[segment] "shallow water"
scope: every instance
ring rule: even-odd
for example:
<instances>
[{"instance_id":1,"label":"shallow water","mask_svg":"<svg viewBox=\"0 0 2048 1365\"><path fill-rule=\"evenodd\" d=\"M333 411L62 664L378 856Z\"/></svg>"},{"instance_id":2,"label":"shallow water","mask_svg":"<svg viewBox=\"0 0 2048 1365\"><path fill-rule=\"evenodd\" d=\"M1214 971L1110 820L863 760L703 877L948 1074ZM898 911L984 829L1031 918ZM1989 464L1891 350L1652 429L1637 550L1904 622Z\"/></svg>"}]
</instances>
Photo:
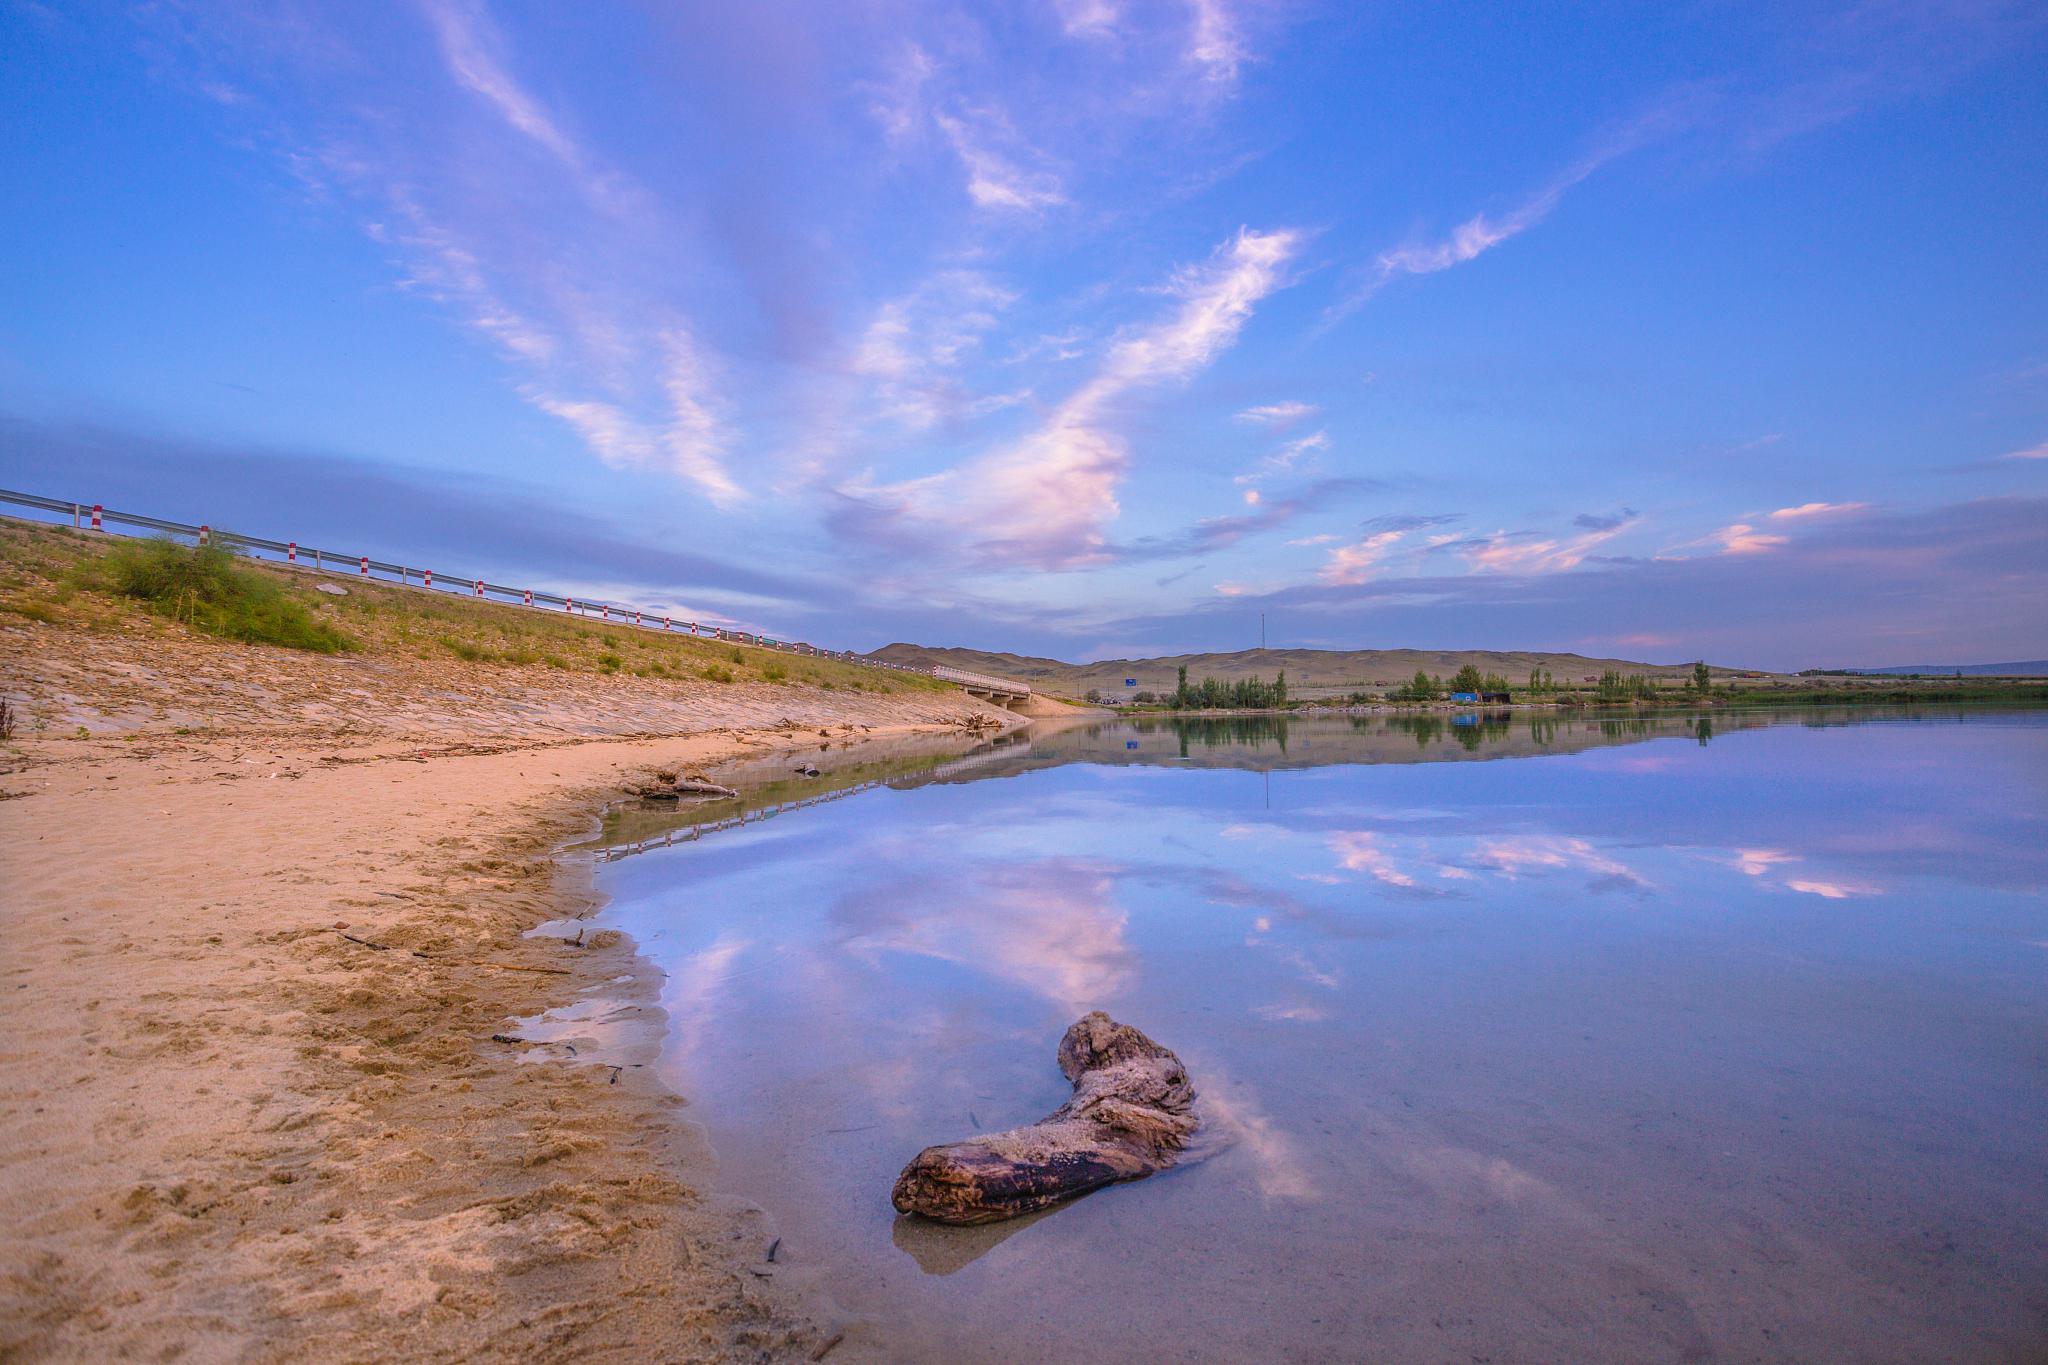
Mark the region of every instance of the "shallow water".
<instances>
[{"instance_id":1,"label":"shallow water","mask_svg":"<svg viewBox=\"0 0 2048 1365\"><path fill-rule=\"evenodd\" d=\"M925 753L785 782L753 803L845 794L663 848L691 823L739 811L622 812L609 833L642 849L603 868L606 916L667 971L665 1069L720 1154L720 1186L773 1214L789 1265L811 1268L891 1356L921 1359L2014 1360L2048 1351L2048 713L1868 718L1769 715L1415 725L1391 719L1080 726L945 760ZM1065 1025L1092 1007L1139 1026L1181 1054L1203 1095L1203 1159L1028 1220L981 1230L898 1220L887 1199L897 1169L923 1145L1036 1120L1067 1093L1052 1056Z\"/></svg>"}]
</instances>

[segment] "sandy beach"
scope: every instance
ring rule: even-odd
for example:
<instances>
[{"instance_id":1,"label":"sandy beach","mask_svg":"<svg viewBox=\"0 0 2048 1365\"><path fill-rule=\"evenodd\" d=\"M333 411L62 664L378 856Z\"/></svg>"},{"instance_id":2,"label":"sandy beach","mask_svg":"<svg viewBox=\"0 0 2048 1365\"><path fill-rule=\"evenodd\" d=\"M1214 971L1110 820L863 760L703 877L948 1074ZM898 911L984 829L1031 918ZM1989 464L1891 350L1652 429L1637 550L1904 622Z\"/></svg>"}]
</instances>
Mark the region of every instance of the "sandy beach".
<instances>
[{"instance_id":1,"label":"sandy beach","mask_svg":"<svg viewBox=\"0 0 2048 1365\"><path fill-rule=\"evenodd\" d=\"M29 720L2 753L0 831L6 1041L0 1054L0 1213L9 1228L0 1296L0 1359L258 1360L818 1358L836 1348L842 1325L794 1267L768 1264L758 1217L703 1193L711 1157L641 1055L531 1065L510 1023L593 994L652 1002L655 984L627 941L599 933L576 945L528 930L595 909L587 868L552 856L610 801L658 770L690 770L749 755L961 727L991 710L953 692L869 693L566 675L374 655L324 658L197 637L150 622L93 632L0 617L0 688Z\"/></svg>"}]
</instances>

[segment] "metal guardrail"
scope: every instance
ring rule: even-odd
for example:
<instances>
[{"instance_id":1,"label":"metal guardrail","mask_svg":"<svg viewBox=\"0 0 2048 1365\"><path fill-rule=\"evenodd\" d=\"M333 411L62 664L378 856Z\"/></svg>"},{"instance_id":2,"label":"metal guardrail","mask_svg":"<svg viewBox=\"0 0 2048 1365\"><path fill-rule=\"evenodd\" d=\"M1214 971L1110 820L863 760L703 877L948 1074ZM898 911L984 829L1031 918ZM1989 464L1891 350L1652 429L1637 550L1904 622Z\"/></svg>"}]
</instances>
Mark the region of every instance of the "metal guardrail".
<instances>
[{"instance_id":1,"label":"metal guardrail","mask_svg":"<svg viewBox=\"0 0 2048 1365\"><path fill-rule=\"evenodd\" d=\"M432 570L304 545L295 541L279 541L79 503L0 489L0 502L68 517L73 528L106 531L112 524L191 539L200 544L217 543L315 573L367 580L539 609L555 608L625 627L717 640L801 655L830 658L871 667L937 677L950 670L917 668L720 625L681 620L655 610L493 583L481 578L442 576L439 584ZM1001 680L988 680L999 688L1027 693L1030 689Z\"/></svg>"}]
</instances>

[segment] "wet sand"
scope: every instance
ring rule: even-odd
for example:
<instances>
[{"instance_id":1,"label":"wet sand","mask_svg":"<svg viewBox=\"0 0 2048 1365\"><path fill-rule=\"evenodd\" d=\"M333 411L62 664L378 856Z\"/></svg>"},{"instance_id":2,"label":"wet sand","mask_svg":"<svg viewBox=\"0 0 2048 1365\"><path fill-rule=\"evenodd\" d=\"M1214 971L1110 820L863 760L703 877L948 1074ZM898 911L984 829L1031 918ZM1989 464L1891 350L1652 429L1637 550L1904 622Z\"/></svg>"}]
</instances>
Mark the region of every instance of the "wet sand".
<instances>
[{"instance_id":1,"label":"wet sand","mask_svg":"<svg viewBox=\"0 0 2048 1365\"><path fill-rule=\"evenodd\" d=\"M601 806L654 770L916 731L948 731L983 710L958 693L874 697L786 688L707 688L306 656L200 640L72 635L43 625L0 625L0 691L63 720L0 749L0 928L7 944L0 1021L0 1220L0 1358L258 1360L811 1358L839 1335L835 1312L796 1275L762 1265L768 1239L757 1214L701 1193L711 1161L684 1108L631 1046L592 1065L523 1065L539 1049L512 1022L592 998L653 1010L659 982L617 935L529 934L596 908L587 864L552 855L592 829Z\"/></svg>"}]
</instances>

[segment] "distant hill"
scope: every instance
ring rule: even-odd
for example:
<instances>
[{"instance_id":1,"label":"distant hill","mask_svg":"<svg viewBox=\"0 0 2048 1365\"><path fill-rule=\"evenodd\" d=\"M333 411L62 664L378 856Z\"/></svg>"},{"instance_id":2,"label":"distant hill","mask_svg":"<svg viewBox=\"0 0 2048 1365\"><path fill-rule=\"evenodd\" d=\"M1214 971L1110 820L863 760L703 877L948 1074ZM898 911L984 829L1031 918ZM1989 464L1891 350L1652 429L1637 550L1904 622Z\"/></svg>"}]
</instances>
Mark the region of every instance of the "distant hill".
<instances>
[{"instance_id":1,"label":"distant hill","mask_svg":"<svg viewBox=\"0 0 2048 1365\"><path fill-rule=\"evenodd\" d=\"M1172 691L1179 666L1186 664L1191 680L1211 676L1228 681L1248 676L1268 677L1284 669L1295 694L1309 697L1403 684L1419 670L1448 678L1468 663L1520 685L1539 666L1561 681L1581 682L1608 669L1672 679L1690 678L1691 662L1662 664L1552 652L1490 651L1268 649L1110 660L1080 665L1042 657L956 648L931 647L898 642L873 651L867 657L891 663L928 667L940 665L1016 679L1058 695L1077 697L1092 689L1118 693L1137 690ZM1730 676L1735 670L1715 666L1716 675ZM1125 680L1135 678L1138 686L1126 689Z\"/></svg>"},{"instance_id":2,"label":"distant hill","mask_svg":"<svg viewBox=\"0 0 2048 1365\"><path fill-rule=\"evenodd\" d=\"M1906 675L2003 677L2035 677L2048 676L2048 660L1988 664L1895 666L1882 668L1843 670L1844 672L1865 675L1899 676Z\"/></svg>"}]
</instances>

